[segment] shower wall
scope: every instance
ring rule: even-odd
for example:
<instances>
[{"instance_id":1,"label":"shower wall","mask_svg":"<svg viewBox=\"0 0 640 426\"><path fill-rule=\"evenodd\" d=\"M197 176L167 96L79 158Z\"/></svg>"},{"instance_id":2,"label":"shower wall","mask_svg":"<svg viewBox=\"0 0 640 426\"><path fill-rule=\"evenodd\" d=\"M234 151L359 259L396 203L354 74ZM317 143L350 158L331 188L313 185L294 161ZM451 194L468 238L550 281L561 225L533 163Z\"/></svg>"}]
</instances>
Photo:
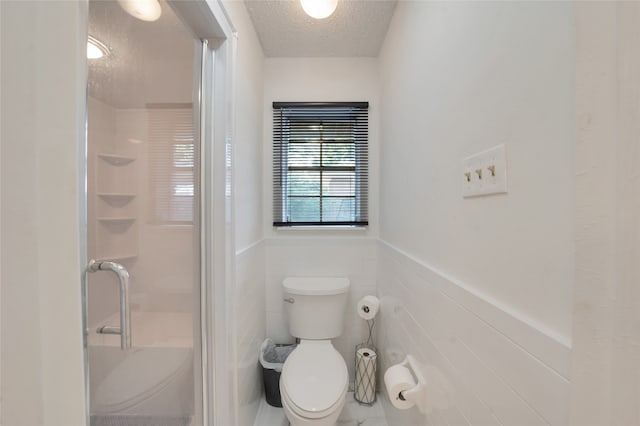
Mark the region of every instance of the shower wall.
<instances>
[{"instance_id":1,"label":"shower wall","mask_svg":"<svg viewBox=\"0 0 640 426\"><path fill-rule=\"evenodd\" d=\"M125 264L131 274L131 297L133 308L148 311L168 310L173 311L192 312L193 269L193 230L191 225L168 226L154 223L152 216L149 153L149 109L117 109L89 96L88 157L88 228L88 251L91 258L115 260ZM118 307L118 288L113 282L113 277L106 274L96 274L92 279L89 313L91 325L115 313ZM133 160L127 164L113 164L104 154L127 157ZM128 219L121 222L109 220L115 217ZM132 197L115 198L119 194ZM171 174L169 168L162 173Z\"/></svg>"}]
</instances>

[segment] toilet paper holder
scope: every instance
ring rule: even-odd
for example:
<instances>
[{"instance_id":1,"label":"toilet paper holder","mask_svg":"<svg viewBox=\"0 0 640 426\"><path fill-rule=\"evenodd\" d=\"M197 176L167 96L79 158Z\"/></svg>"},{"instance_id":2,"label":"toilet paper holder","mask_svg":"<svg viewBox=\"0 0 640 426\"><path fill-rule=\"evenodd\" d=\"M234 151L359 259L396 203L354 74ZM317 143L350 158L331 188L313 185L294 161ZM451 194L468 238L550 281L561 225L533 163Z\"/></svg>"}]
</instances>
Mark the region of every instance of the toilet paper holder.
<instances>
[{"instance_id":1,"label":"toilet paper holder","mask_svg":"<svg viewBox=\"0 0 640 426\"><path fill-rule=\"evenodd\" d=\"M422 372L416 359L411 355L407 355L404 361L399 364L409 369L415 378L417 382L415 386L410 389L402 391L398 396L402 400L414 403L422 414L427 414L427 397L426 380Z\"/></svg>"}]
</instances>

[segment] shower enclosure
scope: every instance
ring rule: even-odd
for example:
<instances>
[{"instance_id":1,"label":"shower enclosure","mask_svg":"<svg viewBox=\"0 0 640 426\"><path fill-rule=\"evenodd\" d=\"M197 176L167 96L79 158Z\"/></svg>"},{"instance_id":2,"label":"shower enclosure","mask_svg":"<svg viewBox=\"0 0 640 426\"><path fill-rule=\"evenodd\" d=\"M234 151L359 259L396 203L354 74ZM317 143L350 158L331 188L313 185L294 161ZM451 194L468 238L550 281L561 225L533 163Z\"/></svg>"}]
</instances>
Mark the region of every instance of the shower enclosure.
<instances>
[{"instance_id":1,"label":"shower enclosure","mask_svg":"<svg viewBox=\"0 0 640 426\"><path fill-rule=\"evenodd\" d=\"M216 220L200 217L213 213L208 207L214 198L202 191L216 192L211 170L219 159L214 159L215 137L202 111L215 106L207 80L213 81L214 51L192 22L202 23L203 11L211 11L205 2L111 1L90 0L88 8L88 33L97 57L88 59L88 90L86 170L86 250L89 261L83 283L88 416L91 426L179 426L213 424L213 420L207 421L213 406L211 365L214 359L207 339L216 335L208 326L216 316L212 314L214 288L212 266L201 261L210 252ZM211 26L224 36L220 26Z\"/></svg>"}]
</instances>

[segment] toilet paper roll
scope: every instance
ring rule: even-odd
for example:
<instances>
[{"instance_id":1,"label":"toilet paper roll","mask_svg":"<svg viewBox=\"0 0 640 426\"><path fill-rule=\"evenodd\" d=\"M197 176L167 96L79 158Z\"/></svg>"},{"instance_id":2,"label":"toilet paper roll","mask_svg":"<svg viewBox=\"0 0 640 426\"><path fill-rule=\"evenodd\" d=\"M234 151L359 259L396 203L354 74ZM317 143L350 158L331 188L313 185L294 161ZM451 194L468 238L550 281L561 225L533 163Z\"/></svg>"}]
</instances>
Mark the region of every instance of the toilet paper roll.
<instances>
[{"instance_id":1,"label":"toilet paper roll","mask_svg":"<svg viewBox=\"0 0 640 426\"><path fill-rule=\"evenodd\" d=\"M401 365L394 365L385 371L384 379L385 385L391 402L394 407L402 410L412 408L415 404L415 402L405 400L400 396L401 392L409 390L416 386L416 383L409 369Z\"/></svg>"},{"instance_id":2,"label":"toilet paper roll","mask_svg":"<svg viewBox=\"0 0 640 426\"><path fill-rule=\"evenodd\" d=\"M365 347L357 350L356 355L356 366L354 388L354 398L361 403L370 404L375 403L376 393L376 371L377 355L375 351L370 348Z\"/></svg>"},{"instance_id":3,"label":"toilet paper roll","mask_svg":"<svg viewBox=\"0 0 640 426\"><path fill-rule=\"evenodd\" d=\"M366 320L370 320L374 318L378 311L380 306L380 302L378 298L371 295L369 295L364 297L358 302L357 307L358 315L362 318Z\"/></svg>"}]
</instances>

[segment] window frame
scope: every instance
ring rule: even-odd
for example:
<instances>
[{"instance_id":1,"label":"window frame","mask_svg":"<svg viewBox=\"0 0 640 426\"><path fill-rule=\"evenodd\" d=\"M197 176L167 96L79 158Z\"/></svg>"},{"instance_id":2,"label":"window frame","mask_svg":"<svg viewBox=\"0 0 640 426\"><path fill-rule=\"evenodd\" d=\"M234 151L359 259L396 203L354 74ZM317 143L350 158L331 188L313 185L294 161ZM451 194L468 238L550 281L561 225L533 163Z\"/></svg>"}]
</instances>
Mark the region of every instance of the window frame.
<instances>
[{"instance_id":1,"label":"window frame","mask_svg":"<svg viewBox=\"0 0 640 426\"><path fill-rule=\"evenodd\" d=\"M368 226L368 102L273 102L274 115L273 184L273 227L278 228L326 228L335 227L364 228ZM323 201L331 198L342 199L353 198L353 220L341 221L323 221ZM337 173L344 172L353 174L353 195L326 195L323 179L326 173ZM292 195L289 184L292 172L318 172L318 194ZM290 214L290 201L295 198L306 199L319 198L318 221L309 221L293 220ZM296 144L311 143L319 143L317 158L312 157L318 164L307 166L292 166L289 157L289 149L292 143ZM354 165L323 165L323 152L329 145L348 144L354 149ZM306 142L290 142L297 136L304 135L304 130L293 136L291 131L292 123L297 121L308 129L315 125L321 126L316 139L311 138ZM340 142L324 137L325 127L345 125L351 126L349 142ZM300 136L299 141L305 139Z\"/></svg>"}]
</instances>

